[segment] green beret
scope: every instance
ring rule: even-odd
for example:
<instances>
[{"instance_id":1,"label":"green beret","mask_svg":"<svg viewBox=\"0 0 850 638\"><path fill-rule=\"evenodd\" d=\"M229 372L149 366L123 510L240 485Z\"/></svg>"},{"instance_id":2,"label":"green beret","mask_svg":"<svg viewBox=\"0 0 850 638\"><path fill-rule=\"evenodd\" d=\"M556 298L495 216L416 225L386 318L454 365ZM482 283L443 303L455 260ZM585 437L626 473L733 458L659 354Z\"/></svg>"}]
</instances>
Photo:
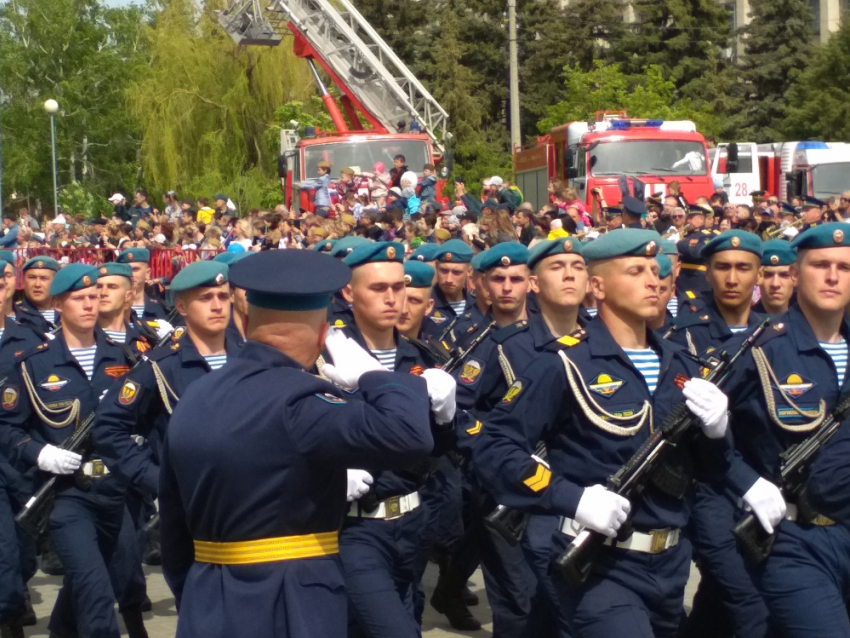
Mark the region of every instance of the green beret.
<instances>
[{"instance_id":1,"label":"green beret","mask_svg":"<svg viewBox=\"0 0 850 638\"><path fill-rule=\"evenodd\" d=\"M339 240L333 239L327 239L318 242L310 249L317 252L325 253L329 253L337 242Z\"/></svg>"},{"instance_id":2,"label":"green beret","mask_svg":"<svg viewBox=\"0 0 850 638\"><path fill-rule=\"evenodd\" d=\"M201 287L216 287L228 282L228 265L220 262L210 261L196 261L183 268L171 281L170 290L173 294Z\"/></svg>"},{"instance_id":3,"label":"green beret","mask_svg":"<svg viewBox=\"0 0 850 638\"><path fill-rule=\"evenodd\" d=\"M436 255L436 261L443 263L470 263L473 257L473 252L471 247L462 240L458 239L452 239L447 241L441 246L439 251Z\"/></svg>"},{"instance_id":4,"label":"green beret","mask_svg":"<svg viewBox=\"0 0 850 638\"><path fill-rule=\"evenodd\" d=\"M841 246L850 246L850 225L844 222L833 222L811 227L800 233L790 243L791 247L798 250L816 248L827 248Z\"/></svg>"},{"instance_id":5,"label":"green beret","mask_svg":"<svg viewBox=\"0 0 850 638\"><path fill-rule=\"evenodd\" d=\"M150 251L145 248L131 248L121 252L116 261L119 263L127 263L140 262L149 263L150 259Z\"/></svg>"},{"instance_id":6,"label":"green beret","mask_svg":"<svg viewBox=\"0 0 850 638\"><path fill-rule=\"evenodd\" d=\"M228 265L237 262L256 253L248 251L238 252L227 251L217 254L212 261Z\"/></svg>"},{"instance_id":7,"label":"green beret","mask_svg":"<svg viewBox=\"0 0 850 638\"><path fill-rule=\"evenodd\" d=\"M0 263L4 262L10 264L14 267L16 263L16 257L14 251L4 250L0 250Z\"/></svg>"},{"instance_id":8,"label":"green beret","mask_svg":"<svg viewBox=\"0 0 850 638\"><path fill-rule=\"evenodd\" d=\"M762 266L786 266L795 263L796 259L796 249L792 247L788 241L774 239L768 241L763 244Z\"/></svg>"},{"instance_id":9,"label":"green beret","mask_svg":"<svg viewBox=\"0 0 850 638\"><path fill-rule=\"evenodd\" d=\"M720 234L704 245L700 252L700 256L706 259L718 252L733 250L738 250L750 252L761 258L763 250L761 240L756 234L737 229L733 229Z\"/></svg>"},{"instance_id":10,"label":"green beret","mask_svg":"<svg viewBox=\"0 0 850 638\"><path fill-rule=\"evenodd\" d=\"M337 258L343 259L352 253L356 249L363 245L375 243L363 237L359 236L346 236L336 241L334 245L329 252L330 256ZM403 258L404 251L402 250L401 254Z\"/></svg>"},{"instance_id":11,"label":"green beret","mask_svg":"<svg viewBox=\"0 0 850 638\"><path fill-rule=\"evenodd\" d=\"M659 250L660 235L653 230L639 229L616 229L602 235L582 248L583 256L588 261L630 256L641 256L654 257Z\"/></svg>"},{"instance_id":12,"label":"green beret","mask_svg":"<svg viewBox=\"0 0 850 638\"><path fill-rule=\"evenodd\" d=\"M94 286L98 278L98 270L96 267L80 263L72 263L59 270L53 280L50 287L50 292L51 296L57 296L69 292L75 291Z\"/></svg>"},{"instance_id":13,"label":"green beret","mask_svg":"<svg viewBox=\"0 0 850 638\"><path fill-rule=\"evenodd\" d=\"M658 240L659 248L659 252L666 255L671 255L678 256L678 249L676 243L671 240L662 238L663 239Z\"/></svg>"},{"instance_id":14,"label":"green beret","mask_svg":"<svg viewBox=\"0 0 850 638\"><path fill-rule=\"evenodd\" d=\"M442 250L442 246L435 243L422 243L410 256L410 260L415 260L427 262L435 261L438 253Z\"/></svg>"},{"instance_id":15,"label":"green beret","mask_svg":"<svg viewBox=\"0 0 850 638\"><path fill-rule=\"evenodd\" d=\"M672 260L666 254L660 253L656 255L656 260L659 265L659 273L658 275L660 279L664 279L672 275Z\"/></svg>"},{"instance_id":16,"label":"green beret","mask_svg":"<svg viewBox=\"0 0 850 638\"><path fill-rule=\"evenodd\" d=\"M133 274L132 268L127 264L121 264L114 262L109 262L100 266L98 269L99 276L122 276L132 280Z\"/></svg>"},{"instance_id":17,"label":"green beret","mask_svg":"<svg viewBox=\"0 0 850 638\"><path fill-rule=\"evenodd\" d=\"M519 242L512 241L510 242L502 242L495 245L481 254L479 266L482 271L486 271L492 268L499 267L505 267L528 264L529 252L528 248Z\"/></svg>"},{"instance_id":18,"label":"green beret","mask_svg":"<svg viewBox=\"0 0 850 638\"><path fill-rule=\"evenodd\" d=\"M404 248L403 244L396 242L367 242L356 248L343 259L343 263L352 268L369 263L386 262L403 262L404 252Z\"/></svg>"},{"instance_id":19,"label":"green beret","mask_svg":"<svg viewBox=\"0 0 850 638\"><path fill-rule=\"evenodd\" d=\"M582 255L582 249L581 243L571 238L559 238L553 239L543 240L530 249L527 263L529 267L533 269L540 261L550 256L564 254L573 254Z\"/></svg>"},{"instance_id":20,"label":"green beret","mask_svg":"<svg viewBox=\"0 0 850 638\"><path fill-rule=\"evenodd\" d=\"M25 272L30 269L47 269L55 272L59 270L59 263L54 258L43 256L37 256L26 261L21 270Z\"/></svg>"},{"instance_id":21,"label":"green beret","mask_svg":"<svg viewBox=\"0 0 850 638\"><path fill-rule=\"evenodd\" d=\"M423 288L429 288L433 285L433 281L435 273L435 269L428 264L420 261L406 261L404 265L404 279L406 287Z\"/></svg>"}]
</instances>

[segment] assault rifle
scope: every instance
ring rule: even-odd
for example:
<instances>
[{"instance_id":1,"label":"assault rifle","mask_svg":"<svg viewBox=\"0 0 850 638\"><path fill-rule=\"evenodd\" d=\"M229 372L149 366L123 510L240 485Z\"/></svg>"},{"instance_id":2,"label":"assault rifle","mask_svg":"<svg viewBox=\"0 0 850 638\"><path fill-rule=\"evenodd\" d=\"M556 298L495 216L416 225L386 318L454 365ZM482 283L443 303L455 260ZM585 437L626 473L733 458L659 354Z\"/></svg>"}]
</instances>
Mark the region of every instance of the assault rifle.
<instances>
[{"instance_id":1,"label":"assault rifle","mask_svg":"<svg viewBox=\"0 0 850 638\"><path fill-rule=\"evenodd\" d=\"M818 516L809 503L805 491L809 470L816 455L836 433L843 421L850 417L850 393L840 399L832 414L828 416L813 434L800 443L791 446L781 454L779 487L787 501L796 505L798 512L798 520L805 522L814 521ZM756 564L763 562L771 552L777 533L768 534L753 513L749 513L734 527L733 532L743 552Z\"/></svg>"},{"instance_id":2,"label":"assault rifle","mask_svg":"<svg viewBox=\"0 0 850 638\"><path fill-rule=\"evenodd\" d=\"M664 452L681 441L686 433L696 425L698 420L688 408L683 400L670 412L661 425L616 474L610 477L605 485L608 490L628 499L639 497L648 483L652 481L655 473L663 469ZM567 548L556 560L556 564L570 589L578 589L587 580L597 556L607 539L605 535L594 530L584 529L573 540ZM738 351L730 358L726 352L722 352L714 359L706 380L720 386L734 365L761 335L769 324L769 320L765 320L743 343ZM624 525L621 530L631 530L631 525Z\"/></svg>"}]
</instances>

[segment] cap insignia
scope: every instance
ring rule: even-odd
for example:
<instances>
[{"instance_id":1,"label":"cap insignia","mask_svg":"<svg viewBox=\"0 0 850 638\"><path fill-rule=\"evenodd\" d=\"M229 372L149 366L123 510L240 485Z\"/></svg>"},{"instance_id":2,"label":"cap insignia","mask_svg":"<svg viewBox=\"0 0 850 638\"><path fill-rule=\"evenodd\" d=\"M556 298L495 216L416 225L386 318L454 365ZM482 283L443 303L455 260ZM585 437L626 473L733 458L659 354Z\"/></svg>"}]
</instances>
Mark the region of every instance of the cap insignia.
<instances>
[{"instance_id":1,"label":"cap insignia","mask_svg":"<svg viewBox=\"0 0 850 638\"><path fill-rule=\"evenodd\" d=\"M836 244L840 244L843 242L844 236L844 232L841 230L835 230L833 234L833 239Z\"/></svg>"},{"instance_id":2,"label":"cap insignia","mask_svg":"<svg viewBox=\"0 0 850 638\"><path fill-rule=\"evenodd\" d=\"M772 255L770 258L770 262L773 266L774 265L778 264L779 260L779 259L778 255Z\"/></svg>"},{"instance_id":3,"label":"cap insignia","mask_svg":"<svg viewBox=\"0 0 850 638\"><path fill-rule=\"evenodd\" d=\"M108 272L106 267L101 267L99 271L100 274L102 275L106 275L107 273Z\"/></svg>"},{"instance_id":4,"label":"cap insignia","mask_svg":"<svg viewBox=\"0 0 850 638\"><path fill-rule=\"evenodd\" d=\"M655 241L651 241L646 244L645 250L645 254L648 256L654 255L656 252L657 245Z\"/></svg>"},{"instance_id":5,"label":"cap insignia","mask_svg":"<svg viewBox=\"0 0 850 638\"><path fill-rule=\"evenodd\" d=\"M388 259L395 259L396 255L396 250L393 246L389 246L386 251L386 255Z\"/></svg>"},{"instance_id":6,"label":"cap insignia","mask_svg":"<svg viewBox=\"0 0 850 638\"><path fill-rule=\"evenodd\" d=\"M424 261L424 257L423 255L419 255L415 258L420 261Z\"/></svg>"},{"instance_id":7,"label":"cap insignia","mask_svg":"<svg viewBox=\"0 0 850 638\"><path fill-rule=\"evenodd\" d=\"M448 252L447 252L444 257L444 260L448 262L452 261L453 258L452 253Z\"/></svg>"},{"instance_id":8,"label":"cap insignia","mask_svg":"<svg viewBox=\"0 0 850 638\"><path fill-rule=\"evenodd\" d=\"M132 260L134 256L132 252L129 252L127 258L128 256L128 261L132 261Z\"/></svg>"},{"instance_id":9,"label":"cap insignia","mask_svg":"<svg viewBox=\"0 0 850 638\"><path fill-rule=\"evenodd\" d=\"M733 248L737 248L739 247L741 242L739 237L732 237L730 241L730 243Z\"/></svg>"},{"instance_id":10,"label":"cap insignia","mask_svg":"<svg viewBox=\"0 0 850 638\"><path fill-rule=\"evenodd\" d=\"M573 248L573 245L571 240L565 240L563 247L564 252L568 252L566 253L572 252Z\"/></svg>"},{"instance_id":11,"label":"cap insignia","mask_svg":"<svg viewBox=\"0 0 850 638\"><path fill-rule=\"evenodd\" d=\"M503 256L500 261L503 267L504 265L505 267L510 266L511 262L510 258L507 256Z\"/></svg>"},{"instance_id":12,"label":"cap insignia","mask_svg":"<svg viewBox=\"0 0 850 638\"><path fill-rule=\"evenodd\" d=\"M404 277L404 281L405 285L410 285L410 284L412 281L412 277L409 275L405 275Z\"/></svg>"},{"instance_id":13,"label":"cap insignia","mask_svg":"<svg viewBox=\"0 0 850 638\"><path fill-rule=\"evenodd\" d=\"M222 273L218 273L215 277L214 282L218 285L222 285L224 282L224 276Z\"/></svg>"},{"instance_id":14,"label":"cap insignia","mask_svg":"<svg viewBox=\"0 0 850 638\"><path fill-rule=\"evenodd\" d=\"M40 260L37 262L36 263L36 267L39 268L43 268L44 264L44 262Z\"/></svg>"},{"instance_id":15,"label":"cap insignia","mask_svg":"<svg viewBox=\"0 0 850 638\"><path fill-rule=\"evenodd\" d=\"M92 282L91 278L87 275L82 277L82 281L83 285L87 287L91 286Z\"/></svg>"}]
</instances>

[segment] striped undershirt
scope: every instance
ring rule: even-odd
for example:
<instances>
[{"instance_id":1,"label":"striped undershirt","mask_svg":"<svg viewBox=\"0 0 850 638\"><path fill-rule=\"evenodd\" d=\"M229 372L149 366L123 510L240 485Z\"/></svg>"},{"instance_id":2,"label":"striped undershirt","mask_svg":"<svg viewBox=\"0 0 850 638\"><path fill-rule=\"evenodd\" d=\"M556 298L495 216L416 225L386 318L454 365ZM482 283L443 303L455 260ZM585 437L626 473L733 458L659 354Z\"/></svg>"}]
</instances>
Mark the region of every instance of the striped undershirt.
<instances>
[{"instance_id":1,"label":"striped undershirt","mask_svg":"<svg viewBox=\"0 0 850 638\"><path fill-rule=\"evenodd\" d=\"M51 309L49 310L40 310L39 312L47 321L51 323L55 323L55 310Z\"/></svg>"},{"instance_id":2,"label":"striped undershirt","mask_svg":"<svg viewBox=\"0 0 850 638\"><path fill-rule=\"evenodd\" d=\"M396 348L385 350L371 350L371 353L376 357L383 367L390 371L395 371Z\"/></svg>"},{"instance_id":3,"label":"striped undershirt","mask_svg":"<svg viewBox=\"0 0 850 638\"><path fill-rule=\"evenodd\" d=\"M89 380L91 380L93 376L97 345L87 348L70 349L71 355L75 358L82 368Z\"/></svg>"},{"instance_id":4,"label":"striped undershirt","mask_svg":"<svg viewBox=\"0 0 850 638\"><path fill-rule=\"evenodd\" d=\"M677 317L678 309L678 300L674 297L668 301L667 306L666 306L672 317L675 318Z\"/></svg>"},{"instance_id":5,"label":"striped undershirt","mask_svg":"<svg viewBox=\"0 0 850 638\"><path fill-rule=\"evenodd\" d=\"M208 355L204 355L204 358L212 370L216 370L222 367L227 361L227 354Z\"/></svg>"},{"instance_id":6,"label":"striped undershirt","mask_svg":"<svg viewBox=\"0 0 850 638\"><path fill-rule=\"evenodd\" d=\"M144 312L145 307L143 303L142 305L134 305L131 307L133 311L135 311L136 315L141 318Z\"/></svg>"},{"instance_id":7,"label":"striped undershirt","mask_svg":"<svg viewBox=\"0 0 850 638\"><path fill-rule=\"evenodd\" d=\"M457 302L450 302L449 305L453 310L456 316L460 316L465 308L466 302L464 300Z\"/></svg>"},{"instance_id":8,"label":"striped undershirt","mask_svg":"<svg viewBox=\"0 0 850 638\"><path fill-rule=\"evenodd\" d=\"M727 327L733 334L737 334L743 332L747 330L749 326L745 325L741 326L731 326L731 325Z\"/></svg>"},{"instance_id":9,"label":"striped undershirt","mask_svg":"<svg viewBox=\"0 0 850 638\"><path fill-rule=\"evenodd\" d=\"M107 330L104 330L108 337L117 343L121 344L125 343L126 335L126 331Z\"/></svg>"},{"instance_id":10,"label":"striped undershirt","mask_svg":"<svg viewBox=\"0 0 850 638\"><path fill-rule=\"evenodd\" d=\"M584 308L591 317L596 317L598 309L595 307L588 306Z\"/></svg>"},{"instance_id":11,"label":"striped undershirt","mask_svg":"<svg viewBox=\"0 0 850 638\"><path fill-rule=\"evenodd\" d=\"M838 375L838 384L840 388L843 384L848 358L848 350L846 341L842 338L839 342L835 343L818 342L824 351L830 356L836 368Z\"/></svg>"},{"instance_id":12,"label":"striped undershirt","mask_svg":"<svg viewBox=\"0 0 850 638\"><path fill-rule=\"evenodd\" d=\"M645 349L624 349L624 351L634 365L644 378L648 387L650 394L654 394L658 381L660 370L660 361L656 352L650 348Z\"/></svg>"}]
</instances>

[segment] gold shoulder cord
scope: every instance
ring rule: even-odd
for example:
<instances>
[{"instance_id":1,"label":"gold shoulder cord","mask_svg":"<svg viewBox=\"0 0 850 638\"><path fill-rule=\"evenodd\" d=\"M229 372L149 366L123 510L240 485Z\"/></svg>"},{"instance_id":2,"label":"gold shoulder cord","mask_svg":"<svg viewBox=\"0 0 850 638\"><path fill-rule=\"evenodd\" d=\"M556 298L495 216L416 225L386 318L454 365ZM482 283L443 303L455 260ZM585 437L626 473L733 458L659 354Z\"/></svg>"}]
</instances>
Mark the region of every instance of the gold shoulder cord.
<instances>
[{"instance_id":1,"label":"gold shoulder cord","mask_svg":"<svg viewBox=\"0 0 850 638\"><path fill-rule=\"evenodd\" d=\"M753 346L752 351L767 406L769 416L774 423L783 430L791 432L810 432L819 427L826 417L826 402L821 400L816 418L812 421L797 425L789 425L782 422L777 415L776 406L771 384L779 391L784 401L796 412L803 417L809 416L800 408L796 404L782 388L766 356L761 348Z\"/></svg>"},{"instance_id":2,"label":"gold shoulder cord","mask_svg":"<svg viewBox=\"0 0 850 638\"><path fill-rule=\"evenodd\" d=\"M693 356L698 356L697 350L692 338L690 331L686 329L685 333L687 342L688 350Z\"/></svg>"},{"instance_id":3,"label":"gold shoulder cord","mask_svg":"<svg viewBox=\"0 0 850 638\"><path fill-rule=\"evenodd\" d=\"M499 362L508 386L512 385L516 379L515 374L509 361L503 350L502 344L498 344L498 356Z\"/></svg>"},{"instance_id":4,"label":"gold shoulder cord","mask_svg":"<svg viewBox=\"0 0 850 638\"><path fill-rule=\"evenodd\" d=\"M626 437L635 435L648 420L651 433L653 429L652 406L650 401L645 401L642 409L632 416L621 417L608 412L601 407L592 397L575 363L568 358L563 350L557 352L564 362L568 382L579 405L587 418L596 426L606 432L615 436ZM613 423L619 422L623 423L635 420L639 419L638 423L630 427L618 426ZM608 420L601 418L599 414L605 416Z\"/></svg>"},{"instance_id":5,"label":"gold shoulder cord","mask_svg":"<svg viewBox=\"0 0 850 638\"><path fill-rule=\"evenodd\" d=\"M158 389L164 406L170 416L173 412L173 403L175 404L179 401L179 397L171 387L161 369L155 361L150 361L150 363L156 379Z\"/></svg>"},{"instance_id":6,"label":"gold shoulder cord","mask_svg":"<svg viewBox=\"0 0 850 638\"><path fill-rule=\"evenodd\" d=\"M34 409L39 418L49 426L56 429L60 429L66 427L73 421L78 418L81 404L79 398L75 398L70 406L56 409L49 408L40 398L37 393L31 377L24 361L22 361L20 366L22 379L29 395ZM68 413L67 417L61 421L55 421L46 415L57 415L67 411Z\"/></svg>"}]
</instances>

